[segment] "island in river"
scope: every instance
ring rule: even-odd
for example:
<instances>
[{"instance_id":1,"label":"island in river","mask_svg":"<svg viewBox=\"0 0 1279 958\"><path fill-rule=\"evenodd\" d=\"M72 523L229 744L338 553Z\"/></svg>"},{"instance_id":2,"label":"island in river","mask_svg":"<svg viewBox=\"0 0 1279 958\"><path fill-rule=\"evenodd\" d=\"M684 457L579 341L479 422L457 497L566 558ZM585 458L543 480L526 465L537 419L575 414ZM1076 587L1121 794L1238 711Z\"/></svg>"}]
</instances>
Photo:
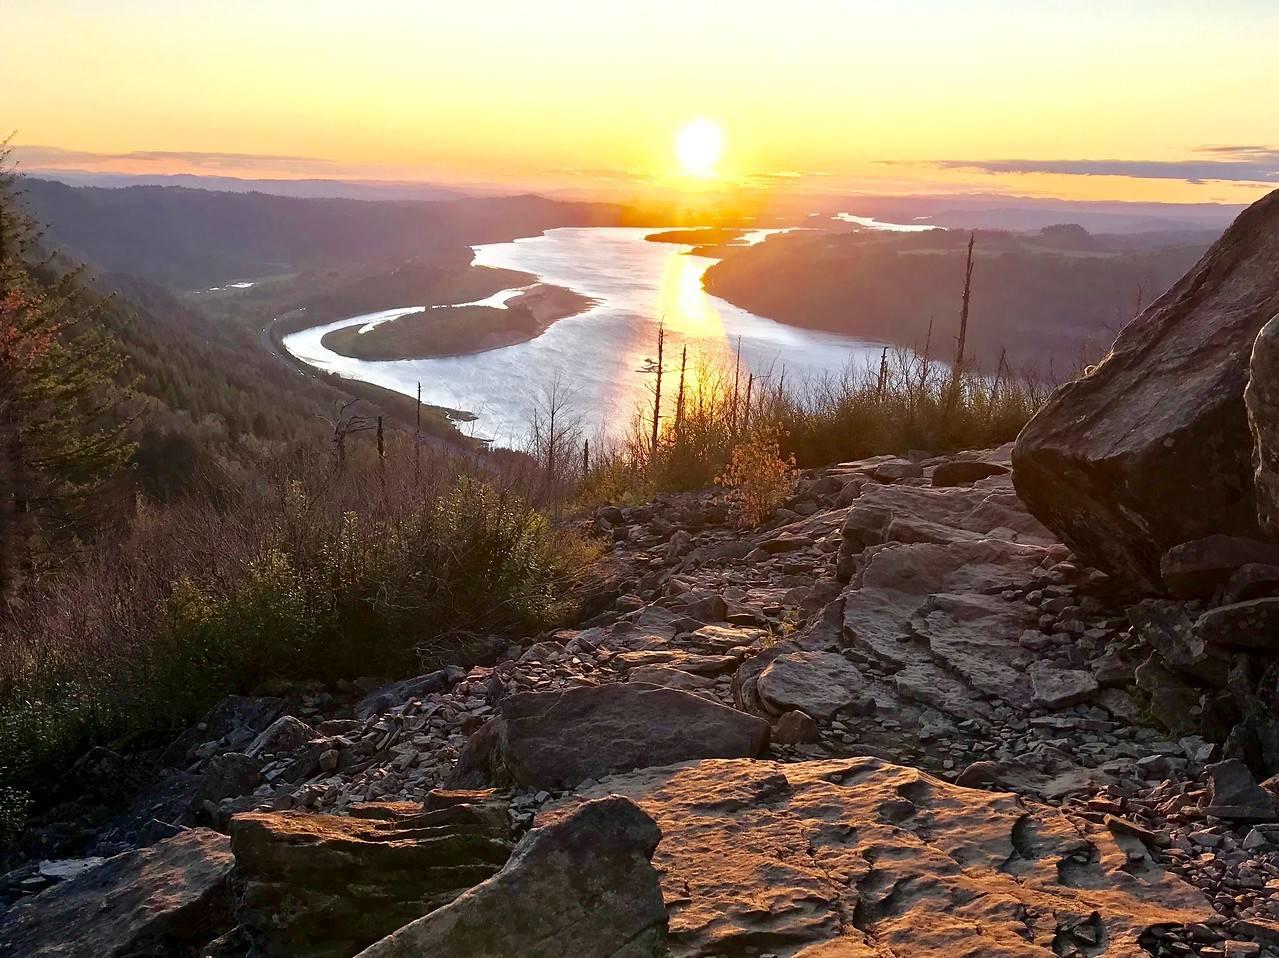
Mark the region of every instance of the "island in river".
<instances>
[{"instance_id":1,"label":"island in river","mask_svg":"<svg viewBox=\"0 0 1279 958\"><path fill-rule=\"evenodd\" d=\"M477 353L535 339L556 321L582 312L596 304L595 300L563 287L539 283L517 291L499 305L472 303L456 305L434 305L373 325L343 327L326 334L321 342L324 347L346 357L369 361L423 359Z\"/></svg>"},{"instance_id":2,"label":"island in river","mask_svg":"<svg viewBox=\"0 0 1279 958\"><path fill-rule=\"evenodd\" d=\"M718 227L696 227L692 228L667 230L649 234L644 238L650 242L660 242L696 246L718 246L738 243L748 232L745 228Z\"/></svg>"}]
</instances>

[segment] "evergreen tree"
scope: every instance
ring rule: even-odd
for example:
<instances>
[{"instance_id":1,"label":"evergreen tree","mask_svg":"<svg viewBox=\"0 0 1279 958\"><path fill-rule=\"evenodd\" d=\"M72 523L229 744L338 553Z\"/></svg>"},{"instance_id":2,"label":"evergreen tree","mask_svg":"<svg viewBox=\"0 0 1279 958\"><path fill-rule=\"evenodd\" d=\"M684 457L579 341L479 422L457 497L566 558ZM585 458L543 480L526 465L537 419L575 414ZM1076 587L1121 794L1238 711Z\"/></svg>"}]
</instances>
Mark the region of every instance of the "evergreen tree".
<instances>
[{"instance_id":1,"label":"evergreen tree","mask_svg":"<svg viewBox=\"0 0 1279 958\"><path fill-rule=\"evenodd\" d=\"M133 453L119 407L124 394L115 380L121 369L121 356L104 332L100 315L106 304L84 290L77 272L61 273L39 258L37 236L32 221L16 209L14 176L4 169L5 150L0 149L0 603L11 601L42 560L56 555L56 549L87 527L106 519L104 504Z\"/></svg>"}]
</instances>

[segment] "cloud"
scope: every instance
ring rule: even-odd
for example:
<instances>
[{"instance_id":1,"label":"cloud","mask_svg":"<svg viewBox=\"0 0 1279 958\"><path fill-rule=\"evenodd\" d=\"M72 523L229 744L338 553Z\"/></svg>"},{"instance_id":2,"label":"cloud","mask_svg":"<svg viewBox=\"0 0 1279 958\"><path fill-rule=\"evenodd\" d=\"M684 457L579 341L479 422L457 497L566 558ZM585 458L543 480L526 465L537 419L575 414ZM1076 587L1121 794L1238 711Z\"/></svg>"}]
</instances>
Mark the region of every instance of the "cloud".
<instances>
[{"instance_id":1,"label":"cloud","mask_svg":"<svg viewBox=\"0 0 1279 958\"><path fill-rule=\"evenodd\" d=\"M283 155L201 151L162 151L152 150L115 153L71 150L58 147L33 145L14 145L11 158L29 167L72 167L118 163L160 164L167 167L178 166L217 171L250 169L259 170L285 170L291 172L312 171L323 172L332 170L338 165L333 161L314 157Z\"/></svg>"},{"instance_id":2,"label":"cloud","mask_svg":"<svg viewBox=\"0 0 1279 958\"><path fill-rule=\"evenodd\" d=\"M1267 184L1279 183L1279 148L1259 145L1205 146L1196 151L1210 158L1172 161L1103 159L1055 160L1002 159L994 160L937 160L933 165L946 169L976 170L993 174L1023 174L1040 173L1085 176L1116 176L1143 179L1179 180L1191 183L1222 182L1237 182Z\"/></svg>"},{"instance_id":3,"label":"cloud","mask_svg":"<svg viewBox=\"0 0 1279 958\"><path fill-rule=\"evenodd\" d=\"M1198 148L1195 152L1214 154L1219 154L1239 156L1254 155L1267 156L1273 158L1279 151L1273 147L1261 145L1213 145Z\"/></svg>"}]
</instances>

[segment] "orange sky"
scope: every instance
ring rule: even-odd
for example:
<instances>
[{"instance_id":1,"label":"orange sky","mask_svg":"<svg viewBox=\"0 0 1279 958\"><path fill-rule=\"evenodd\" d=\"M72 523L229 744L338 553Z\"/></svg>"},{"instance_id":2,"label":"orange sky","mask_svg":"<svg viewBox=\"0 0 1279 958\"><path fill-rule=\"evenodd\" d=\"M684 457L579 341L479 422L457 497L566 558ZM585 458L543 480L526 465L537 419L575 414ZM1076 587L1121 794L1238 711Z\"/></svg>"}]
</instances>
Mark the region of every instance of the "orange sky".
<instances>
[{"instance_id":1,"label":"orange sky","mask_svg":"<svg viewBox=\"0 0 1279 958\"><path fill-rule=\"evenodd\" d=\"M0 62L0 130L11 130L24 167L277 176L460 180L547 187L681 182L674 149L675 134L693 116L707 117L723 128L727 145L717 170L723 179L821 192L852 190L891 192L982 190L1104 199L1248 202L1279 183L1279 55L1279 5L1269 1L1023 0L857 2L853 0L595 0L591 2L333 2L329 0L158 1L6 0L3 19L11 38Z\"/></svg>"}]
</instances>

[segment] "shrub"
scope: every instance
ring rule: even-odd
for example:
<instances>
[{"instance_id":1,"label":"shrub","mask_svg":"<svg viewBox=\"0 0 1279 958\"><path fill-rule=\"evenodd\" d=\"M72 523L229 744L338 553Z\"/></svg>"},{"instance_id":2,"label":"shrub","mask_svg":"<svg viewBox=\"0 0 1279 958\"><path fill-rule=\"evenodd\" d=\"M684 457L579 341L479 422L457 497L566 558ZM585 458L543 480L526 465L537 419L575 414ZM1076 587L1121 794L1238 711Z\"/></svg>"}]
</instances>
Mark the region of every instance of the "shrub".
<instances>
[{"instance_id":1,"label":"shrub","mask_svg":"<svg viewBox=\"0 0 1279 958\"><path fill-rule=\"evenodd\" d=\"M342 468L312 456L274 465L274 478L261 477L220 510L202 499L141 507L128 537L89 556L82 566L28 593L25 604L0 630L0 825L17 820L30 795L45 802L62 770L91 744L110 743L121 736L162 738L197 717L218 698L274 678L333 679L408 673L421 665L417 651L456 631L524 633L558 623L564 612L567 586L584 556L578 540L553 524L490 473L478 479L467 464L436 458L421 478L395 464L413 461L392 439L387 462L355 450Z\"/></svg>"},{"instance_id":2,"label":"shrub","mask_svg":"<svg viewBox=\"0 0 1279 958\"><path fill-rule=\"evenodd\" d=\"M733 488L736 492L735 506L742 525L757 525L767 520L781 503L793 492L797 476L793 456L783 459L779 451L779 444L775 435L759 434L752 437L732 450L732 458L724 474L717 479L718 484Z\"/></svg>"}]
</instances>

